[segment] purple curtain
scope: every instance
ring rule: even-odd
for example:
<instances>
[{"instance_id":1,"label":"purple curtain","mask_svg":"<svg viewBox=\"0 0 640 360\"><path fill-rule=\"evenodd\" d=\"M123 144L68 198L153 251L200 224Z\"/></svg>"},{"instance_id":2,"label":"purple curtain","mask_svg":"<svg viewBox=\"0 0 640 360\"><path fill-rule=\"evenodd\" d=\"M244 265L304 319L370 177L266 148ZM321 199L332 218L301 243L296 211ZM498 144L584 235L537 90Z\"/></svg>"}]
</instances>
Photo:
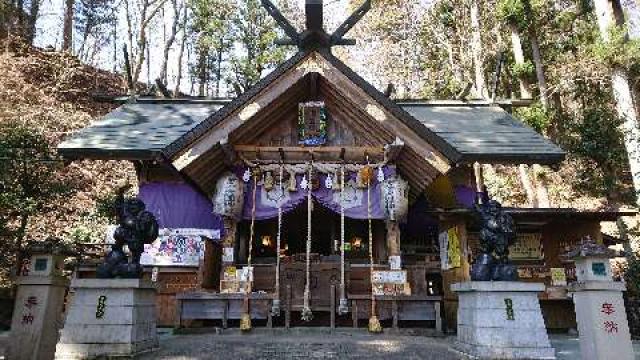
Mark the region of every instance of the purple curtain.
<instances>
[{"instance_id":1,"label":"purple curtain","mask_svg":"<svg viewBox=\"0 0 640 360\"><path fill-rule=\"evenodd\" d=\"M266 192L259 180L256 192L256 220L262 220L276 218L278 213L278 202L282 202L282 211L286 213L305 203L307 196L307 190L300 189L300 184L303 178L302 174L296 176L298 190L294 192L289 191L284 183L284 194L275 185L273 190ZM345 217L356 219L367 219L367 189L356 189L353 185L357 176L354 172L345 176L345 183L350 184L345 191ZM333 212L340 213L340 192L325 187L326 174L319 174L320 187L312 192L313 198L320 204ZM371 200L371 219L384 219L385 215L381 197L381 185L374 176L370 194ZM244 219L251 219L252 215L253 193L253 180L245 184L243 216ZM395 175L395 170L386 166L383 170L386 177ZM333 179L335 183L339 179Z\"/></svg>"},{"instance_id":2,"label":"purple curtain","mask_svg":"<svg viewBox=\"0 0 640 360\"><path fill-rule=\"evenodd\" d=\"M477 195L475 190L469 187L462 185L456 185L454 189L455 193L456 201L461 205L467 208L473 208L475 201Z\"/></svg>"},{"instance_id":3,"label":"purple curtain","mask_svg":"<svg viewBox=\"0 0 640 360\"><path fill-rule=\"evenodd\" d=\"M144 202L148 211L152 212L157 218L161 228L169 228L173 229L182 228L209 229L220 230L222 235L224 228L223 223L221 218L213 213L213 206L211 201L187 184L181 183L157 182L140 184L138 198Z\"/></svg>"}]
</instances>

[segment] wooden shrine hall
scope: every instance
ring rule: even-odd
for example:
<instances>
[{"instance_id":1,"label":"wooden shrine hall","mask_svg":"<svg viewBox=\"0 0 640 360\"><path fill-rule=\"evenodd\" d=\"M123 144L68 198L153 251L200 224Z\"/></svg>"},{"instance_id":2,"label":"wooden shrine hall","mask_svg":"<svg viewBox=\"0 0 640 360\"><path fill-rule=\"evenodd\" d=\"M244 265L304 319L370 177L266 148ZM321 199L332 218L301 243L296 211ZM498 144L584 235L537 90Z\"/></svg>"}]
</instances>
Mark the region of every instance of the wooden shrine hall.
<instances>
[{"instance_id":1,"label":"wooden shrine hall","mask_svg":"<svg viewBox=\"0 0 640 360\"><path fill-rule=\"evenodd\" d=\"M297 45L300 51L236 99L126 97L120 107L70 137L57 148L66 159L108 159L134 162L139 182L139 197L156 216L162 228L160 238L146 250L142 260L158 288L159 324L181 326L210 321L241 325L294 326L312 324L359 326L375 315L385 326L418 326L455 328L456 297L448 290L451 283L469 278L469 262L477 246L477 227L471 214L475 197L483 188L478 164L556 164L564 158L564 152L508 113L518 101L395 101L383 94L332 54L331 46L353 43L343 37L371 5L368 1L333 34L327 34L322 27L322 1L307 1L307 31L298 34L269 1L262 2L287 33L286 43ZM551 290L540 301L552 301L543 310L553 314L563 313L573 305L551 275L559 270L571 278L571 265L561 261L558 255L564 247L588 235L603 241L598 222L614 220L625 213L580 212L570 209L511 209L517 216L519 237L511 256L522 269L521 279L548 283ZM556 324L550 321L547 326L572 327L571 315ZM77 276L91 276L94 266L82 266Z\"/></svg>"}]
</instances>

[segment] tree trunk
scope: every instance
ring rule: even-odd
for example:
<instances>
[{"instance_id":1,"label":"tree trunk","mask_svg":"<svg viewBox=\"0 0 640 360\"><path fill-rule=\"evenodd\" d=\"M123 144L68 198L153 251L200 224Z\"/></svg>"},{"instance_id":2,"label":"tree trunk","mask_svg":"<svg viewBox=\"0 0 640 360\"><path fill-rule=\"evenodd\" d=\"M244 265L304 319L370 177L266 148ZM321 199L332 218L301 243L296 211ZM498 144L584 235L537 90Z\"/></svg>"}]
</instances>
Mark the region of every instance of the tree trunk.
<instances>
[{"instance_id":1,"label":"tree trunk","mask_svg":"<svg viewBox=\"0 0 640 360\"><path fill-rule=\"evenodd\" d=\"M636 193L636 201L640 206L640 128L638 124L638 114L634 102L632 90L628 75L624 69L614 68L612 71L612 86L618 114L623 121L621 128L624 137L634 189ZM609 41L609 28L615 25L613 8L608 0L595 0L595 9L601 36L604 41Z\"/></svg>"},{"instance_id":2,"label":"tree trunk","mask_svg":"<svg viewBox=\"0 0 640 360\"><path fill-rule=\"evenodd\" d=\"M175 40L178 29L178 25L180 20L180 10L178 6L177 0L171 0L174 11L174 15L173 20L171 26L171 31L168 38L165 43L161 67L160 76L159 76L165 86L167 83L167 73L168 59L171 46L172 47Z\"/></svg>"},{"instance_id":3,"label":"tree trunk","mask_svg":"<svg viewBox=\"0 0 640 360\"><path fill-rule=\"evenodd\" d=\"M183 61L182 61L184 54L185 47L188 34L186 24L187 26L187 19L188 7L185 5L184 7L181 28L183 32L183 36L181 40L180 48L178 56L178 62L177 75L175 87L174 92L174 97L180 93L180 89L182 77Z\"/></svg>"},{"instance_id":4,"label":"tree trunk","mask_svg":"<svg viewBox=\"0 0 640 360\"><path fill-rule=\"evenodd\" d=\"M21 256L23 243L26 233L26 229L28 222L29 216L26 214L22 214L20 217L20 222L19 227L16 232L15 241L15 261L16 259L15 267L18 272L22 261Z\"/></svg>"},{"instance_id":5,"label":"tree trunk","mask_svg":"<svg viewBox=\"0 0 640 360\"><path fill-rule=\"evenodd\" d=\"M216 75L216 86L215 95L216 97L220 97L220 89L222 70L221 72L222 61L223 45L221 39L221 43L219 48L217 51Z\"/></svg>"},{"instance_id":6,"label":"tree trunk","mask_svg":"<svg viewBox=\"0 0 640 360\"><path fill-rule=\"evenodd\" d=\"M477 96L481 98L488 99L488 94L486 88L486 83L483 65L482 43L481 34L480 18L478 0L472 0L471 2L470 17L471 15L472 36L471 43L475 76L475 84Z\"/></svg>"},{"instance_id":7,"label":"tree trunk","mask_svg":"<svg viewBox=\"0 0 640 360\"><path fill-rule=\"evenodd\" d=\"M205 96L205 91L207 79L206 75L207 69L207 55L205 49L201 48L200 47L198 57L198 69L199 89L198 93L200 97Z\"/></svg>"},{"instance_id":8,"label":"tree trunk","mask_svg":"<svg viewBox=\"0 0 640 360\"><path fill-rule=\"evenodd\" d=\"M529 39L531 44L533 61L535 69L539 92L540 100L544 108L547 109L549 105L548 91L542 58L536 30L535 15L533 11L529 0L524 0L523 2L526 9L526 13L530 21L528 28Z\"/></svg>"},{"instance_id":9,"label":"tree trunk","mask_svg":"<svg viewBox=\"0 0 640 360\"><path fill-rule=\"evenodd\" d=\"M71 53L73 49L73 21L75 0L65 0L65 8L63 30L63 43L62 50Z\"/></svg>"},{"instance_id":10,"label":"tree trunk","mask_svg":"<svg viewBox=\"0 0 640 360\"><path fill-rule=\"evenodd\" d=\"M39 16L39 11L41 3L40 0L32 0L30 7L30 10L28 20L27 28L26 39L29 44L33 44L35 38L36 32L36 23Z\"/></svg>"},{"instance_id":11,"label":"tree trunk","mask_svg":"<svg viewBox=\"0 0 640 360\"><path fill-rule=\"evenodd\" d=\"M532 50L532 56L535 68L537 80L540 95L540 100L544 108L548 108L549 104L548 96L548 92L542 59L538 41L537 38L537 34L534 29L530 29L529 34Z\"/></svg>"},{"instance_id":12,"label":"tree trunk","mask_svg":"<svg viewBox=\"0 0 640 360\"><path fill-rule=\"evenodd\" d=\"M509 24L511 35L512 45L514 57L516 64L525 64L525 58L521 42L520 32L518 28L515 24ZM518 79L519 81L521 98L526 99L531 99L531 93L529 90L529 83L526 77L526 74L521 74Z\"/></svg>"},{"instance_id":13,"label":"tree trunk","mask_svg":"<svg viewBox=\"0 0 640 360\"><path fill-rule=\"evenodd\" d=\"M529 177L528 170L527 166L524 164L520 164L518 170L519 168L519 177L527 197L528 205L536 209L538 206L537 200L535 195L535 191L531 181Z\"/></svg>"},{"instance_id":14,"label":"tree trunk","mask_svg":"<svg viewBox=\"0 0 640 360\"><path fill-rule=\"evenodd\" d=\"M543 168L538 164L533 164L531 169L533 186L534 186L537 206L541 208L549 208L550 204L548 192L548 187L547 183L546 178L542 175L544 172Z\"/></svg>"}]
</instances>

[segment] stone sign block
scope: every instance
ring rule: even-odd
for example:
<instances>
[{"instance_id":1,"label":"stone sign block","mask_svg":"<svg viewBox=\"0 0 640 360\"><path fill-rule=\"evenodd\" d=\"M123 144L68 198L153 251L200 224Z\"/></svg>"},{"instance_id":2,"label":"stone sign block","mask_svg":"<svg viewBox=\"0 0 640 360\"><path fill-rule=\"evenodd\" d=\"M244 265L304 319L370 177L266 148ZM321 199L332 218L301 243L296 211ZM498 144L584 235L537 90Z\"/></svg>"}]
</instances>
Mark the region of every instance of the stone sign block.
<instances>
[{"instance_id":1,"label":"stone sign block","mask_svg":"<svg viewBox=\"0 0 640 360\"><path fill-rule=\"evenodd\" d=\"M61 315L63 311L65 294L68 282L65 278L52 276L37 276L29 275L18 278L16 282L18 287L13 315L9 341L8 358L14 360L47 360L52 359L58 339L58 331L62 321Z\"/></svg>"},{"instance_id":2,"label":"stone sign block","mask_svg":"<svg viewBox=\"0 0 640 360\"><path fill-rule=\"evenodd\" d=\"M580 347L583 360L598 360L611 359L614 353L616 360L633 360L634 356L623 298L624 284L618 282L589 281L570 284L569 289L573 295L580 338Z\"/></svg>"},{"instance_id":3,"label":"stone sign block","mask_svg":"<svg viewBox=\"0 0 640 360\"><path fill-rule=\"evenodd\" d=\"M100 357L135 356L141 353L151 351L158 347L158 342L156 325L155 288L151 282L138 279L74 279L71 285L73 295L65 324L56 351L56 359L82 359Z\"/></svg>"},{"instance_id":4,"label":"stone sign block","mask_svg":"<svg viewBox=\"0 0 640 360\"><path fill-rule=\"evenodd\" d=\"M487 282L477 282L473 281L452 285L452 290L459 295L457 340L455 345L456 349L470 357L484 359L555 359L555 353L550 344L543 319L537 295L538 292L544 291L544 284L505 281Z\"/></svg>"}]
</instances>

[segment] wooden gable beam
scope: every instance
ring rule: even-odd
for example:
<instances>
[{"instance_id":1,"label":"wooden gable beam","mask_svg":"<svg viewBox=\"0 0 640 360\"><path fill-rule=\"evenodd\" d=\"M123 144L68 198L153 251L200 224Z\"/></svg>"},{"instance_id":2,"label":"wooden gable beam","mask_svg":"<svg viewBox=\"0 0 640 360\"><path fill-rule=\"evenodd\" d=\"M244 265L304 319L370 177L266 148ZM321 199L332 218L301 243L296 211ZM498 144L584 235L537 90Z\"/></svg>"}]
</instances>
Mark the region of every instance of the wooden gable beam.
<instances>
[{"instance_id":1,"label":"wooden gable beam","mask_svg":"<svg viewBox=\"0 0 640 360\"><path fill-rule=\"evenodd\" d=\"M337 89L343 96L373 119L387 131L397 137L418 154L421 160L425 161L441 173L446 173L451 168L451 164L445 156L396 117L351 80L318 52L311 52L293 68L283 74L255 96L225 118L216 126L215 131L210 131L177 155L171 163L179 170L183 170L216 145L228 138L230 134L247 122L262 110L270 106L289 89L301 80L305 75L317 73Z\"/></svg>"},{"instance_id":2,"label":"wooden gable beam","mask_svg":"<svg viewBox=\"0 0 640 360\"><path fill-rule=\"evenodd\" d=\"M345 75L322 56L318 56L318 60L319 64L324 71L319 73L351 102L363 110L376 121L410 147L415 150L422 160L426 161L441 173L446 173L452 167L447 158L439 151L392 114Z\"/></svg>"},{"instance_id":3,"label":"wooden gable beam","mask_svg":"<svg viewBox=\"0 0 640 360\"><path fill-rule=\"evenodd\" d=\"M269 106L306 75L306 74L314 72L317 68L316 62L317 54L312 53L303 59L298 65L286 72L254 97L224 119L216 126L215 131L210 131L205 135L198 139L187 148L174 157L172 163L179 170L184 169L216 145L222 140L229 137L230 134L244 124L261 110Z\"/></svg>"}]
</instances>

